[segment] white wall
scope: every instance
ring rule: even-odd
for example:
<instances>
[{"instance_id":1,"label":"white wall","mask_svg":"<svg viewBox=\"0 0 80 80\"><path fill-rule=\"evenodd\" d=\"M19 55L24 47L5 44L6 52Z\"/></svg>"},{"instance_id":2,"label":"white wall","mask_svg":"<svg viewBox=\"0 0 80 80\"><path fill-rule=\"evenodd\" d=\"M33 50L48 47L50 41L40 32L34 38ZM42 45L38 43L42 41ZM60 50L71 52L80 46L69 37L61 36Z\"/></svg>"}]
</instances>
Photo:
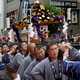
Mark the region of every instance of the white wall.
<instances>
[{"instance_id":1,"label":"white wall","mask_svg":"<svg viewBox=\"0 0 80 80\"><path fill-rule=\"evenodd\" d=\"M80 3L80 0L77 0L78 3Z\"/></svg>"},{"instance_id":2,"label":"white wall","mask_svg":"<svg viewBox=\"0 0 80 80\"><path fill-rule=\"evenodd\" d=\"M7 12L10 12L19 8L20 0L11 0L11 2L7 3Z\"/></svg>"},{"instance_id":3,"label":"white wall","mask_svg":"<svg viewBox=\"0 0 80 80\"><path fill-rule=\"evenodd\" d=\"M1 35L1 30L3 30L5 26L5 22L6 10L6 3L5 5L6 1L7 0L0 0L0 33Z\"/></svg>"}]
</instances>

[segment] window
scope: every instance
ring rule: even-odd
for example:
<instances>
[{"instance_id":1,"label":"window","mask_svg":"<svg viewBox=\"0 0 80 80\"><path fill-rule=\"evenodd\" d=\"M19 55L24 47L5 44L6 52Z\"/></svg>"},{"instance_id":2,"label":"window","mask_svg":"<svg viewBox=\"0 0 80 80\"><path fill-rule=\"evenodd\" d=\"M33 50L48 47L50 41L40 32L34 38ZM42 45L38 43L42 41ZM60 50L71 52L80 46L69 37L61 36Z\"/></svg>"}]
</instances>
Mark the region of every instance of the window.
<instances>
[{"instance_id":1,"label":"window","mask_svg":"<svg viewBox=\"0 0 80 80\"><path fill-rule=\"evenodd\" d=\"M72 23L78 23L78 14L77 10L73 10L71 14L72 16Z\"/></svg>"}]
</instances>

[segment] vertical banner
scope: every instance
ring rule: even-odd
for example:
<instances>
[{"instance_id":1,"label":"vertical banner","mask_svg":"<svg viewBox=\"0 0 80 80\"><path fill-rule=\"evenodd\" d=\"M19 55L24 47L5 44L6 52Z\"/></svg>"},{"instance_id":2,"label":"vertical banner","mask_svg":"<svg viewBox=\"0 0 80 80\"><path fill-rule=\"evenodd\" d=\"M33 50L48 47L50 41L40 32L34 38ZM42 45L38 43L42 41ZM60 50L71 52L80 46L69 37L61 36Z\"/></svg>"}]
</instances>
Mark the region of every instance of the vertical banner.
<instances>
[{"instance_id":1,"label":"vertical banner","mask_svg":"<svg viewBox=\"0 0 80 80\"><path fill-rule=\"evenodd\" d=\"M67 20L71 20L71 8L68 8L67 11Z\"/></svg>"},{"instance_id":2,"label":"vertical banner","mask_svg":"<svg viewBox=\"0 0 80 80\"><path fill-rule=\"evenodd\" d=\"M71 16L72 14L72 23L78 23L78 15L77 10L73 10Z\"/></svg>"},{"instance_id":3,"label":"vertical banner","mask_svg":"<svg viewBox=\"0 0 80 80\"><path fill-rule=\"evenodd\" d=\"M6 24L7 28L10 28L10 18L8 18L10 17L6 18Z\"/></svg>"}]
</instances>

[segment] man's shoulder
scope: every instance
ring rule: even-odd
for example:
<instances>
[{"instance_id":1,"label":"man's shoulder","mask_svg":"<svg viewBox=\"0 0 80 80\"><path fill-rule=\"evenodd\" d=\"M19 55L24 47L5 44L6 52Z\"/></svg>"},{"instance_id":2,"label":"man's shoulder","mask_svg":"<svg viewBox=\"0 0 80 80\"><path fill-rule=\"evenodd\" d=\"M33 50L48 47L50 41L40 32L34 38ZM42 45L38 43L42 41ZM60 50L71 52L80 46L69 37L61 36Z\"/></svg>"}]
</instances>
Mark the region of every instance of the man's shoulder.
<instances>
[{"instance_id":1,"label":"man's shoulder","mask_svg":"<svg viewBox=\"0 0 80 80\"><path fill-rule=\"evenodd\" d=\"M35 58L31 63L32 64L37 63L38 62Z\"/></svg>"},{"instance_id":2,"label":"man's shoulder","mask_svg":"<svg viewBox=\"0 0 80 80\"><path fill-rule=\"evenodd\" d=\"M44 70L48 65L47 66L48 62L48 58L47 58L43 60L39 63L33 68L32 72L36 71L40 71L43 72Z\"/></svg>"},{"instance_id":3,"label":"man's shoulder","mask_svg":"<svg viewBox=\"0 0 80 80\"><path fill-rule=\"evenodd\" d=\"M47 65L49 62L48 58L46 58L42 60L38 65Z\"/></svg>"},{"instance_id":4,"label":"man's shoulder","mask_svg":"<svg viewBox=\"0 0 80 80\"><path fill-rule=\"evenodd\" d=\"M22 54L21 53L17 53L15 56L15 58L20 58L18 57L23 58L24 58Z\"/></svg>"},{"instance_id":5,"label":"man's shoulder","mask_svg":"<svg viewBox=\"0 0 80 80\"><path fill-rule=\"evenodd\" d=\"M30 55L29 55L24 58L24 62L31 62L32 61Z\"/></svg>"},{"instance_id":6,"label":"man's shoulder","mask_svg":"<svg viewBox=\"0 0 80 80\"><path fill-rule=\"evenodd\" d=\"M30 55L28 55L23 59L26 60L30 59Z\"/></svg>"}]
</instances>

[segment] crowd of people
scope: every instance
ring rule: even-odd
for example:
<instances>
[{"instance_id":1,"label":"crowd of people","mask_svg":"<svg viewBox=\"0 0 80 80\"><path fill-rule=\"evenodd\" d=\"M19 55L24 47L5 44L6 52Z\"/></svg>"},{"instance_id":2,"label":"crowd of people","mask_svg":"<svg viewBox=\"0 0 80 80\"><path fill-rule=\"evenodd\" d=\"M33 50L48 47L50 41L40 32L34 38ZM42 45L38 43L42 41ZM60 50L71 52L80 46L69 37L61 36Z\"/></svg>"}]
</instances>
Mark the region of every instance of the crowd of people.
<instances>
[{"instance_id":1,"label":"crowd of people","mask_svg":"<svg viewBox=\"0 0 80 80\"><path fill-rule=\"evenodd\" d=\"M36 5L32 7L35 8L32 15L32 25L29 26L32 27L29 32L30 32L29 36L31 40L29 44L28 41L23 41L22 42L21 37L19 33L19 30L17 29L15 24L12 24L10 29L7 31L10 32L9 37L10 38L5 39L4 36L1 40L0 38L0 80L80 80L80 70L79 72L80 66L80 54L79 50L78 50L70 43L68 43L72 41L72 36L68 39L67 28L68 30L67 24L66 22L63 26L63 21L64 17L62 16L60 17L56 16L54 17L48 10L46 11L42 9L40 9L40 4L34 4ZM37 43L33 40L35 40L35 38L33 35L33 33L36 37L38 34L37 40L39 40L39 42ZM77 38L78 43L80 40L78 39ZM16 34L16 39L14 38L15 36ZM35 32L33 32L34 30L35 28ZM27 31L26 27L25 28ZM21 27L20 25L19 27ZM32 34L31 32L32 30ZM14 33L15 31L15 35Z\"/></svg>"},{"instance_id":2,"label":"crowd of people","mask_svg":"<svg viewBox=\"0 0 80 80\"><path fill-rule=\"evenodd\" d=\"M72 47L70 43L66 42L60 42L60 43L55 40L51 40L45 45L41 43L40 44L32 43L28 44L24 41L19 43L2 43L0 46L0 80L79 80L80 78L79 79L80 70L79 72L80 66L80 54L78 50Z\"/></svg>"}]
</instances>

